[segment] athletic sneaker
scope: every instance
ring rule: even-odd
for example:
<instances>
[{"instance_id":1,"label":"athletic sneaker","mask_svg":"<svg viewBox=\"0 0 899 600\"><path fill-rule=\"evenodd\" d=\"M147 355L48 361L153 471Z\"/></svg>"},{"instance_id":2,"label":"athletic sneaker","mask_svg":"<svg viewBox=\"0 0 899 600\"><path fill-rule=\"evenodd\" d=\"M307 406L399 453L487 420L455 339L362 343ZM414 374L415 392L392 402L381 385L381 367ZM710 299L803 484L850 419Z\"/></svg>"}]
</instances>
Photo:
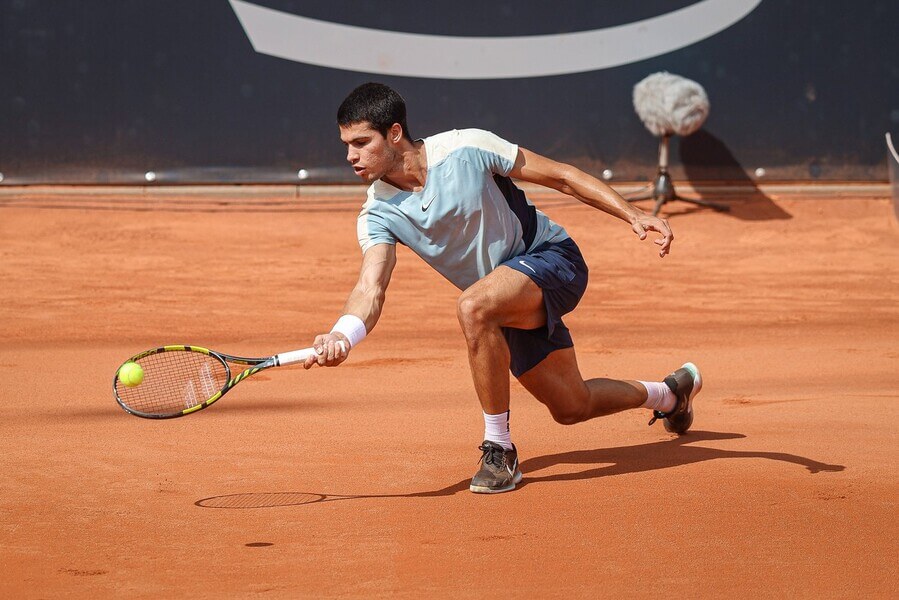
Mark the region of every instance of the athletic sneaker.
<instances>
[{"instance_id":1,"label":"athletic sneaker","mask_svg":"<svg viewBox=\"0 0 899 600\"><path fill-rule=\"evenodd\" d=\"M501 445L485 440L479 448L482 452L481 463L481 468L474 476L470 485L470 491L477 493L499 493L513 490L523 477L519 468L517 450L513 445L513 450L505 450Z\"/></svg>"},{"instance_id":2,"label":"athletic sneaker","mask_svg":"<svg viewBox=\"0 0 899 600\"><path fill-rule=\"evenodd\" d=\"M682 434L689 429L693 421L693 414L692 401L702 388L702 381L699 369L692 363L688 362L664 379L664 383L670 388L677 398L674 409L669 412L654 411L654 415L648 425L652 425L657 419L664 419L663 423L666 430L673 433Z\"/></svg>"}]
</instances>

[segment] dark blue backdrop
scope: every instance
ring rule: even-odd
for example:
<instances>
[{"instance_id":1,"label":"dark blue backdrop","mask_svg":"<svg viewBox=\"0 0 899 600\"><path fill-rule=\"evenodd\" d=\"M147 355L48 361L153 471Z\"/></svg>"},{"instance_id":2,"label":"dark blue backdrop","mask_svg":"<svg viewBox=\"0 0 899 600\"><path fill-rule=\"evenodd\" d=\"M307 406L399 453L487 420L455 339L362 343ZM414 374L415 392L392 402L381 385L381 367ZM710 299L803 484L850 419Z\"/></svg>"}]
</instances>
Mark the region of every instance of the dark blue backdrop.
<instances>
[{"instance_id":1,"label":"dark blue backdrop","mask_svg":"<svg viewBox=\"0 0 899 600\"><path fill-rule=\"evenodd\" d=\"M669 54L618 67L573 75L501 80L448 80L372 75L307 65L256 53L227 0L82 0L75 2L0 0L0 167L5 184L44 182L138 182L147 170L159 172L159 181L295 181L298 168L309 168L313 180L353 180L351 170L343 168L343 152L334 123L336 107L348 91L363 81L380 80L398 89L409 102L412 135L424 135L455 127L481 126L529 148L596 172L611 167L617 179L646 179L654 172L656 141L643 127L631 106L632 85L650 73L665 69L700 82L709 94L712 110L703 132L674 143L674 164L685 164L692 178L729 179L763 166L774 179L887 179L884 131L899 133L899 3L894 0L826 1L766 0L745 18L715 36ZM323 20L397 31L464 36L514 36L580 31L632 22L694 4L695 0L527 2L462 0L452 3L257 0L257 4ZM347 52L365 52L347 39Z\"/></svg>"}]
</instances>

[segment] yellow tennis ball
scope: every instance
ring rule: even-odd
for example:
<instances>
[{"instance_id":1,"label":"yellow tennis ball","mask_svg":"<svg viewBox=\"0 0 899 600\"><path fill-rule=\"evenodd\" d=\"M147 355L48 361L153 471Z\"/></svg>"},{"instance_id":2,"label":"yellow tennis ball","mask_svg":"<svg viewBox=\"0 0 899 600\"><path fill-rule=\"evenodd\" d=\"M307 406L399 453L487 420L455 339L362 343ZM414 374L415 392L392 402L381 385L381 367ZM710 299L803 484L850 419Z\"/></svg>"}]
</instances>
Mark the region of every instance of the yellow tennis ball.
<instances>
[{"instance_id":1,"label":"yellow tennis ball","mask_svg":"<svg viewBox=\"0 0 899 600\"><path fill-rule=\"evenodd\" d=\"M135 387L141 384L143 380L144 374L142 367L137 363L128 361L119 369L118 376L119 380L127 387Z\"/></svg>"}]
</instances>

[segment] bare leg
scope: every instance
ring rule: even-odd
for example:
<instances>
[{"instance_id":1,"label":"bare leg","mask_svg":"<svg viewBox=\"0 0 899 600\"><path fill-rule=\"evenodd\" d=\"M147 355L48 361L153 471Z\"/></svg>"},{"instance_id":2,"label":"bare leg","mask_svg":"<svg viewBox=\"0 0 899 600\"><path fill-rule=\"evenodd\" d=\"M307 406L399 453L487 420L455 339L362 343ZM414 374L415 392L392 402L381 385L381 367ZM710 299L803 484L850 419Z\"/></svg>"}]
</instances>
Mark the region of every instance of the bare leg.
<instances>
[{"instance_id":1,"label":"bare leg","mask_svg":"<svg viewBox=\"0 0 899 600\"><path fill-rule=\"evenodd\" d=\"M509 410L509 350L500 327L531 329L545 325L546 319L542 290L524 274L506 267L500 267L465 291L458 300L458 317L467 341L470 365L475 388L484 413L497 414ZM578 368L574 348L554 351L539 364L518 379L537 399L548 407L554 419L561 423L570 424L640 406L647 400L647 391L637 381L622 381L602 378L584 381Z\"/></svg>"},{"instance_id":2,"label":"bare leg","mask_svg":"<svg viewBox=\"0 0 899 600\"><path fill-rule=\"evenodd\" d=\"M547 406L555 420L564 424L571 424L641 406L647 399L646 389L636 381L600 378L584 381L578 369L574 348L568 348L555 351L535 367L518 377L523 386L541 402Z\"/></svg>"},{"instance_id":3,"label":"bare leg","mask_svg":"<svg viewBox=\"0 0 899 600\"><path fill-rule=\"evenodd\" d=\"M509 372L510 353L501 327L536 328L545 324L545 313L542 290L525 275L507 267L499 267L489 275L475 283L460 296L457 307L458 317L468 345L469 361L475 388L484 413L497 414L509 410Z\"/></svg>"}]
</instances>

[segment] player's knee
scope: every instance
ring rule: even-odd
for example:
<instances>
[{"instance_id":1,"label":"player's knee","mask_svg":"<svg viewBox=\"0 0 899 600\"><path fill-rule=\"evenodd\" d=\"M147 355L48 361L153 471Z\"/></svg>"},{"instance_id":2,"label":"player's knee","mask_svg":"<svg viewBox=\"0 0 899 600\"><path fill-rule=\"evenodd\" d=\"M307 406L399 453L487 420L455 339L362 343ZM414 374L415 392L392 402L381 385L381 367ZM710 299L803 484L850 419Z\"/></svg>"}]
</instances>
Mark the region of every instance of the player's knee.
<instances>
[{"instance_id":1,"label":"player's knee","mask_svg":"<svg viewBox=\"0 0 899 600\"><path fill-rule=\"evenodd\" d=\"M543 393L535 394L539 401L547 407L552 417L557 423L565 425L572 425L587 420L589 416L589 392L585 384L580 386L575 385L564 388L557 388L551 391L547 390Z\"/></svg>"},{"instance_id":2,"label":"player's knee","mask_svg":"<svg viewBox=\"0 0 899 600\"><path fill-rule=\"evenodd\" d=\"M572 425L586 420L586 412L585 407L573 404L568 403L560 405L548 405L551 415L556 422L563 425Z\"/></svg>"},{"instance_id":3,"label":"player's knee","mask_svg":"<svg viewBox=\"0 0 899 600\"><path fill-rule=\"evenodd\" d=\"M474 333L488 326L489 322L489 314L483 302L474 294L464 292L460 296L457 303L457 316L464 332L469 333Z\"/></svg>"}]
</instances>

